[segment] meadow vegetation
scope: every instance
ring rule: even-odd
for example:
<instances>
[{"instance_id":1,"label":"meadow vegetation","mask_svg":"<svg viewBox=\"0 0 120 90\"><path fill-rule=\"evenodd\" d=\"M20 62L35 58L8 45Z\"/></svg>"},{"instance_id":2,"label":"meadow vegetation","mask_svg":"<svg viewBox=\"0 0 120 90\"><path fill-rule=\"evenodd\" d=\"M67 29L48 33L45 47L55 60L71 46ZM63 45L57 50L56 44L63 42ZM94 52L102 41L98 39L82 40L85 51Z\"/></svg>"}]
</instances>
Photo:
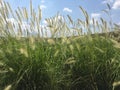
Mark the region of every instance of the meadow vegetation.
<instances>
[{"instance_id":1,"label":"meadow vegetation","mask_svg":"<svg viewBox=\"0 0 120 90\"><path fill-rule=\"evenodd\" d=\"M4 2L1 2L1 5L5 5L0 10L0 90L114 90L115 86L120 85L120 49L119 36L120 35L116 36L119 29L119 26L115 24L115 25L108 22L101 18L101 20L97 21L91 19L87 13L83 8L79 7L83 14L85 20L78 19L77 21L73 21L71 17L68 14L67 18L63 17L58 14L54 17L46 19L47 24L43 29L41 26L41 18L42 20L41 11L40 7L36 13L32 6L32 1L30 4L30 12L25 8L18 8L17 10L13 11L8 3ZM45 37L48 35L44 35L44 30L50 30L51 34L51 37ZM17 26L10 22L8 18L14 18L17 22ZM29 23L30 28L23 29L23 22ZM38 33L34 35L32 34L36 28ZM108 7L110 10L109 4Z\"/></svg>"}]
</instances>

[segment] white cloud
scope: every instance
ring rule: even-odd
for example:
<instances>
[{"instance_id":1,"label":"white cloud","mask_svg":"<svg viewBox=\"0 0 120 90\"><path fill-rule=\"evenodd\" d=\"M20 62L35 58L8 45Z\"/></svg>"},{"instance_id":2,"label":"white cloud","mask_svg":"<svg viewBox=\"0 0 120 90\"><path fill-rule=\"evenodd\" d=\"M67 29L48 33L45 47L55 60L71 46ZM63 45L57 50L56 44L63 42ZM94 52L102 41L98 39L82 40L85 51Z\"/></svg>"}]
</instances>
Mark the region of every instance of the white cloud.
<instances>
[{"instance_id":1,"label":"white cloud","mask_svg":"<svg viewBox=\"0 0 120 90\"><path fill-rule=\"evenodd\" d=\"M116 23L120 26L120 22Z\"/></svg>"},{"instance_id":2,"label":"white cloud","mask_svg":"<svg viewBox=\"0 0 120 90\"><path fill-rule=\"evenodd\" d=\"M42 9L46 9L48 7L44 5L40 5L41 10Z\"/></svg>"},{"instance_id":3,"label":"white cloud","mask_svg":"<svg viewBox=\"0 0 120 90\"><path fill-rule=\"evenodd\" d=\"M41 3L45 3L45 0L41 0Z\"/></svg>"},{"instance_id":4,"label":"white cloud","mask_svg":"<svg viewBox=\"0 0 120 90\"><path fill-rule=\"evenodd\" d=\"M63 11L72 13L72 10L68 8L64 8Z\"/></svg>"},{"instance_id":5,"label":"white cloud","mask_svg":"<svg viewBox=\"0 0 120 90\"><path fill-rule=\"evenodd\" d=\"M7 20L6 18L7 22L9 22L13 24L13 23L17 23L17 21L13 18L7 18Z\"/></svg>"},{"instance_id":6,"label":"white cloud","mask_svg":"<svg viewBox=\"0 0 120 90\"><path fill-rule=\"evenodd\" d=\"M64 20L64 17L60 15L58 15L58 19L60 20Z\"/></svg>"},{"instance_id":7,"label":"white cloud","mask_svg":"<svg viewBox=\"0 0 120 90\"><path fill-rule=\"evenodd\" d=\"M102 15L99 13L92 13L91 16L93 18L98 18Z\"/></svg>"},{"instance_id":8,"label":"white cloud","mask_svg":"<svg viewBox=\"0 0 120 90\"><path fill-rule=\"evenodd\" d=\"M115 0L115 1L112 8L115 9L120 9L120 0Z\"/></svg>"},{"instance_id":9,"label":"white cloud","mask_svg":"<svg viewBox=\"0 0 120 90\"><path fill-rule=\"evenodd\" d=\"M43 22L43 25L47 25L48 24L46 20L43 20L42 24Z\"/></svg>"},{"instance_id":10,"label":"white cloud","mask_svg":"<svg viewBox=\"0 0 120 90\"><path fill-rule=\"evenodd\" d=\"M113 3L113 0L106 0L102 1L102 4L111 3Z\"/></svg>"}]
</instances>

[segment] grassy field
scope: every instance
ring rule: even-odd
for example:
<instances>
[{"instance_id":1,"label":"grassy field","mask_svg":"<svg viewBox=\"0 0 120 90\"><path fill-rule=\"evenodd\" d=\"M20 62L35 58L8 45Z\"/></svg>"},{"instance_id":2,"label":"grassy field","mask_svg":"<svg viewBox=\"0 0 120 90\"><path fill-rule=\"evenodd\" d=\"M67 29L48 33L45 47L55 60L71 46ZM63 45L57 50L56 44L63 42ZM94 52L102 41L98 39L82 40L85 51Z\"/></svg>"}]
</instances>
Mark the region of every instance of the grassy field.
<instances>
[{"instance_id":1,"label":"grassy field","mask_svg":"<svg viewBox=\"0 0 120 90\"><path fill-rule=\"evenodd\" d=\"M30 5L30 16L25 8L19 8L14 13L8 3L4 2L5 8L4 10L0 10L0 30L1 34L0 43L0 90L117 90L116 87L120 85L120 47L119 26L115 25L111 27L110 23L101 18L101 21L96 21L92 20L92 26L91 28L90 18L86 11L80 7L80 8L83 13L85 17L85 21L78 19L75 23L68 14L68 18L64 18L60 21L57 15L54 17L45 20L49 23L46 27L50 29L51 34L52 34L50 38L46 38L42 37L39 33L33 36L30 34L28 29L26 29L27 36L23 37L24 31L22 27L22 21L26 21L30 23L31 31L34 31L34 28L37 27L38 31L42 30L40 26L41 18L41 11L39 7L38 10L37 15L32 8L32 2ZM12 23L7 20L9 16L15 18L18 23L18 30L16 34L16 29ZM71 34L73 29L78 33ZM83 33L84 29L87 31ZM56 36L59 35L59 37ZM94 35L93 33L94 30Z\"/></svg>"}]
</instances>

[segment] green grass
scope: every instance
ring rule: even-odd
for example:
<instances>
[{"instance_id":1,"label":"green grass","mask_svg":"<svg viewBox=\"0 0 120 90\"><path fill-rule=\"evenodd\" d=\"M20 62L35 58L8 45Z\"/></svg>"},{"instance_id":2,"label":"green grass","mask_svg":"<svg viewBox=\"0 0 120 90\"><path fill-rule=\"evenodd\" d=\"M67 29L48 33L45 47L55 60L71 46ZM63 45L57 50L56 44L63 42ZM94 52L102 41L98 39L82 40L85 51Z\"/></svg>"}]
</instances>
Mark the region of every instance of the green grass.
<instances>
[{"instance_id":1,"label":"green grass","mask_svg":"<svg viewBox=\"0 0 120 90\"><path fill-rule=\"evenodd\" d=\"M0 31L2 36L0 38L0 90L111 90L119 84L120 78L120 43L117 41L119 37L114 37L106 33L102 35L95 32L101 31L104 32L108 32L107 30L111 29L110 24L101 18L101 21L97 21L93 23L93 27L91 27L90 18L86 11L80 7L85 17L85 21L78 19L75 23L68 14L68 19L65 19L59 22L58 15L52 18L47 18L48 27L52 34L52 38L45 38L39 35L35 36L31 36L29 32L27 32L27 37L22 37L23 33L22 26L22 21L27 20L25 21L30 21L31 27L34 32L34 27L38 27L39 33L41 29L39 23L41 20L41 11L39 8L38 11L39 15L37 16L32 8L32 2L31 5L30 11L31 9L31 15L29 16L28 12L24 9L18 8L17 13L18 14L12 13L9 3L5 3L5 12L0 10L1 17L5 17L0 19L0 24L1 28ZM19 34L14 32L15 29L13 25L5 19L10 18L6 16L10 15L16 19L19 23L19 30L18 28ZM66 33L71 34L71 29L75 29L79 36L74 36L66 37ZM85 28L87 34L83 34L84 29L81 27ZM55 37L61 33L59 38ZM95 29L94 36L92 33ZM23 11L25 13L19 13ZM7 21L7 26L5 25ZM54 19L56 18L57 22ZM74 32L72 35L75 35Z\"/></svg>"}]
</instances>

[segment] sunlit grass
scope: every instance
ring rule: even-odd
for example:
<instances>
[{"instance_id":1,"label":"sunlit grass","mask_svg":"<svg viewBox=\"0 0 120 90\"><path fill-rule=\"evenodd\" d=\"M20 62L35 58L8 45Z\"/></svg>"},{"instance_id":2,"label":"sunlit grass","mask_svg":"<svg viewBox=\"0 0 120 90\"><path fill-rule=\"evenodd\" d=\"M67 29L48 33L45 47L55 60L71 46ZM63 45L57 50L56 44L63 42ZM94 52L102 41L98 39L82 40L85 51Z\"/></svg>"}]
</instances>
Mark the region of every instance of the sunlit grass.
<instances>
[{"instance_id":1,"label":"sunlit grass","mask_svg":"<svg viewBox=\"0 0 120 90\"><path fill-rule=\"evenodd\" d=\"M47 24L45 28L41 28L41 19L42 17L40 7L36 13L32 6L32 1L30 4L30 14L26 8L18 8L14 13L10 7L9 3L3 2L4 8L0 10L0 41L0 90L111 90L115 88L116 82L120 82L120 45L118 37L119 35L116 38L116 31L112 32L109 31L111 28L110 24L102 18L100 21L96 21L92 20L92 24L91 24L89 15L87 13L81 6L80 9L85 17L85 20L78 19L77 21L73 21L71 17L68 14L67 18L63 17L58 14L54 17L46 19ZM47 38L44 37L44 30L50 30L51 33L51 37ZM28 27L24 30L22 26L24 22L30 23L30 27ZM16 20L17 27L12 23L8 19L12 18ZM30 33L36 32L37 27L37 32L34 36ZM118 28L114 26L115 29L120 29Z\"/></svg>"}]
</instances>

